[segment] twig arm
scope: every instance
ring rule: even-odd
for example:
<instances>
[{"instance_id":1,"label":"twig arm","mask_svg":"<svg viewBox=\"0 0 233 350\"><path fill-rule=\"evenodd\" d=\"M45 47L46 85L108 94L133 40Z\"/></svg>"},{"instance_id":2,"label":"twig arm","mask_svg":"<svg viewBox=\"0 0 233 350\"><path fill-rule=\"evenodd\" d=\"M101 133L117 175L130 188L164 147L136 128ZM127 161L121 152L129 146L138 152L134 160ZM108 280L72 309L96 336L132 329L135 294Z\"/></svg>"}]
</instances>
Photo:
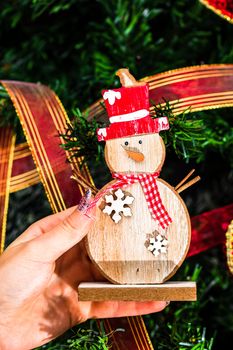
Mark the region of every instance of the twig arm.
<instances>
[{"instance_id":1,"label":"twig arm","mask_svg":"<svg viewBox=\"0 0 233 350\"><path fill-rule=\"evenodd\" d=\"M198 176L196 177L185 184L177 189L177 191L176 189L177 193L181 193L183 191L197 182L201 179L200 176Z\"/></svg>"},{"instance_id":2,"label":"twig arm","mask_svg":"<svg viewBox=\"0 0 233 350\"><path fill-rule=\"evenodd\" d=\"M195 171L195 169L192 169L185 177L185 178L180 181L175 188L176 192L179 188L180 187L185 183L185 182Z\"/></svg>"}]
</instances>

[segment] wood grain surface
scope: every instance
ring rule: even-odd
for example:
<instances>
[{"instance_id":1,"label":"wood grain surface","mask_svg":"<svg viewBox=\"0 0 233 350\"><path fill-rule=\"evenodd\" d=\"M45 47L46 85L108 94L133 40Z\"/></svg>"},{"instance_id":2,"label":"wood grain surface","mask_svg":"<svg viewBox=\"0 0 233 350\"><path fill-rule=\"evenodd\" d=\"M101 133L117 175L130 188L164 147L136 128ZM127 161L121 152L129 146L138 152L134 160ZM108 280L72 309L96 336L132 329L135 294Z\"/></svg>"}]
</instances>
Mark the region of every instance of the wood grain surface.
<instances>
[{"instance_id":1,"label":"wood grain surface","mask_svg":"<svg viewBox=\"0 0 233 350\"><path fill-rule=\"evenodd\" d=\"M164 284L150 285L115 285L108 283L95 282L85 283L81 283L78 288L78 297L80 301L100 301L111 300L134 301L150 301L154 300L163 301L194 301L197 299L196 292L196 282L188 282L165 282Z\"/></svg>"},{"instance_id":2,"label":"wood grain surface","mask_svg":"<svg viewBox=\"0 0 233 350\"><path fill-rule=\"evenodd\" d=\"M140 184L134 184L127 187L127 190L135 199L131 206L132 212L132 217L123 217L119 223L115 224L109 216L103 213L98 206L102 201L102 198L97 205L96 216L96 220L86 239L87 247L90 257L107 279L114 283L126 284L143 283L162 283L174 274L183 261L187 253L189 247L191 234L190 219L185 205L180 197L171 186L161 179L157 181L160 194L163 202L167 210L173 221L167 229L163 230L156 221L152 219ZM163 253L156 257L145 247L147 236L156 230L168 239L167 253Z\"/></svg>"},{"instance_id":3,"label":"wood grain surface","mask_svg":"<svg viewBox=\"0 0 233 350\"><path fill-rule=\"evenodd\" d=\"M161 169L165 159L165 146L163 141L157 132L156 134L149 134L141 135L130 137L118 138L106 141L105 154L105 159L108 167L112 172L127 173L133 172L140 173L152 173ZM144 155L143 161L139 162L136 161L130 157L130 152L127 152L127 147L130 151L133 147L133 149L137 149L140 153Z\"/></svg>"},{"instance_id":4,"label":"wood grain surface","mask_svg":"<svg viewBox=\"0 0 233 350\"><path fill-rule=\"evenodd\" d=\"M139 182L132 184L123 189L135 198L131 206L132 216L123 216L119 222L115 223L108 214L104 213L105 195L97 202L96 220L86 239L86 245L90 257L107 279L113 283L126 284L143 284L162 283L173 275L184 260L190 244L191 230L189 214L183 201L174 188L161 179L157 179L158 189L163 203L173 222L165 229L161 228L158 221L154 220L150 214L143 190ZM109 140L106 142L105 155L106 163L111 171L125 174L136 173L152 173L160 171L165 158L165 147L162 138L157 134L148 134ZM148 248L148 237L154 234L159 234L168 241L167 251L155 256ZM138 152L144 156L140 162L134 159L128 149Z\"/></svg>"}]
</instances>

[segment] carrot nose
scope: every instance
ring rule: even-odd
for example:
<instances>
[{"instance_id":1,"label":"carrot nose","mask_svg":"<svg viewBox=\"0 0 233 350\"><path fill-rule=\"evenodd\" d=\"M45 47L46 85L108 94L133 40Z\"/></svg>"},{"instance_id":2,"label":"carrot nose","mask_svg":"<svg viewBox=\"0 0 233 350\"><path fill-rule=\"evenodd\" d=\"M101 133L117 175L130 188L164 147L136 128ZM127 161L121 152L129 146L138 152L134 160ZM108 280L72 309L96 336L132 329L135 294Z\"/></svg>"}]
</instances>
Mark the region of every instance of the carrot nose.
<instances>
[{"instance_id":1,"label":"carrot nose","mask_svg":"<svg viewBox=\"0 0 233 350\"><path fill-rule=\"evenodd\" d=\"M128 155L128 157L132 159L136 162L142 162L144 159L144 154L140 152L137 148L132 148L134 149L128 148L123 146L123 147Z\"/></svg>"}]
</instances>

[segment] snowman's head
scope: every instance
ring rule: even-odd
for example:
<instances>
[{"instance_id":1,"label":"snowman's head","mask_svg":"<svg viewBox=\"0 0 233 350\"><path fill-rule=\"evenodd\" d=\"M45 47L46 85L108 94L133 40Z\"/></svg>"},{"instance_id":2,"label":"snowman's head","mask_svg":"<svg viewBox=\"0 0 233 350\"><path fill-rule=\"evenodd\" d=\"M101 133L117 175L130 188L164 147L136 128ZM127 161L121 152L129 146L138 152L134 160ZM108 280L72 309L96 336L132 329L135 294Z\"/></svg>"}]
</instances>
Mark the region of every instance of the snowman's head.
<instances>
[{"instance_id":1,"label":"snowman's head","mask_svg":"<svg viewBox=\"0 0 233 350\"><path fill-rule=\"evenodd\" d=\"M103 90L102 94L109 119L110 125L107 127L97 129L98 141L106 141L105 153L105 157L108 167L112 172L125 173L153 173L160 170L163 164L165 157L165 147L162 139L159 135L160 131L169 129L169 125L167 117L163 116L154 118L150 115L149 92L149 85L144 82L137 82L133 76L129 73L128 69L122 68L117 73L122 84L122 88L107 90Z\"/></svg>"},{"instance_id":2,"label":"snowman's head","mask_svg":"<svg viewBox=\"0 0 233 350\"><path fill-rule=\"evenodd\" d=\"M164 162L165 156L165 147L164 143L162 139L159 135L159 133L155 133L151 134L146 134L112 139L106 141L105 152L105 158L107 165L112 172L127 173L153 173L160 170Z\"/></svg>"}]
</instances>

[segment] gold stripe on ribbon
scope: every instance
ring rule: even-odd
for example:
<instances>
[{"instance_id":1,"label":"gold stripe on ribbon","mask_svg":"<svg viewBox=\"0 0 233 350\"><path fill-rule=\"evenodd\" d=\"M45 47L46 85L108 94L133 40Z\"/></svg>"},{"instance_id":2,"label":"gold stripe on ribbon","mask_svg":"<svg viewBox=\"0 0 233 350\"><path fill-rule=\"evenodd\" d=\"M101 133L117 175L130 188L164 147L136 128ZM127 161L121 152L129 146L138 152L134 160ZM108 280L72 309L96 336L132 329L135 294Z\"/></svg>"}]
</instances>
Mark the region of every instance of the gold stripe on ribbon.
<instances>
[{"instance_id":1,"label":"gold stripe on ribbon","mask_svg":"<svg viewBox=\"0 0 233 350\"><path fill-rule=\"evenodd\" d=\"M136 338L140 340L141 346L142 349L149 350L153 349L153 348L150 341L150 343L148 343L147 338L144 333L144 329L142 329L141 324L141 319L137 317L132 317L131 316L130 321L133 326Z\"/></svg>"},{"instance_id":2,"label":"gold stripe on ribbon","mask_svg":"<svg viewBox=\"0 0 233 350\"><path fill-rule=\"evenodd\" d=\"M11 128L8 127L4 128L0 128L0 253L2 253L4 249L5 243L6 228L8 207L9 203L10 185L10 180L13 162L13 157L15 142L15 136Z\"/></svg>"},{"instance_id":3,"label":"gold stripe on ribbon","mask_svg":"<svg viewBox=\"0 0 233 350\"><path fill-rule=\"evenodd\" d=\"M34 169L21 174L14 176L12 176L10 180L10 193L12 193L22 190L31 186L39 183L40 182L40 178L37 169Z\"/></svg>"},{"instance_id":4,"label":"gold stripe on ribbon","mask_svg":"<svg viewBox=\"0 0 233 350\"><path fill-rule=\"evenodd\" d=\"M32 158L31 152L26 142L24 142L15 146L14 153L14 159L12 173L10 181L10 193L13 193L39 183L40 179L39 175Z\"/></svg>"},{"instance_id":5,"label":"gold stripe on ribbon","mask_svg":"<svg viewBox=\"0 0 233 350\"><path fill-rule=\"evenodd\" d=\"M148 343L148 348L149 350L153 350L154 349L150 338L148 333L144 322L142 318L143 317L137 316L136 315L135 320L140 328L141 330L141 334L143 334L144 340L146 343L147 345Z\"/></svg>"},{"instance_id":6,"label":"gold stripe on ribbon","mask_svg":"<svg viewBox=\"0 0 233 350\"><path fill-rule=\"evenodd\" d=\"M146 349L142 346L141 348L141 339L137 336L139 335L135 333L135 329L134 327L133 320L130 319L132 318L127 318L128 320L129 325L134 339L135 341L135 345L136 343L137 350L144 350ZM136 350L136 348L134 349Z\"/></svg>"},{"instance_id":7,"label":"gold stripe on ribbon","mask_svg":"<svg viewBox=\"0 0 233 350\"><path fill-rule=\"evenodd\" d=\"M18 159L25 158L23 157L31 156L31 152L26 142L19 144L15 146L14 155L14 161Z\"/></svg>"},{"instance_id":8,"label":"gold stripe on ribbon","mask_svg":"<svg viewBox=\"0 0 233 350\"><path fill-rule=\"evenodd\" d=\"M229 225L226 234L226 247L227 263L230 271L233 275L233 220L232 220Z\"/></svg>"}]
</instances>

